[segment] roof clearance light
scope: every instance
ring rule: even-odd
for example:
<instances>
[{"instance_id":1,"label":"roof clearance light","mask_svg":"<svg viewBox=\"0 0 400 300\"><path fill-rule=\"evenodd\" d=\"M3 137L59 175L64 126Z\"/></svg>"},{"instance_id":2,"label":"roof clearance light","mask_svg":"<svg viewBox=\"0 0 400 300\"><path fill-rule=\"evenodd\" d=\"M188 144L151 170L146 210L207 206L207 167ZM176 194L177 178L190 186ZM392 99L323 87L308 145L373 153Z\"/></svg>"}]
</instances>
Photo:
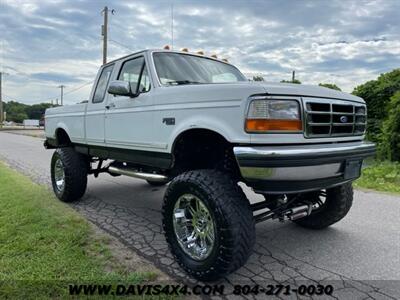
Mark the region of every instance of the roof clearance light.
<instances>
[{"instance_id":1,"label":"roof clearance light","mask_svg":"<svg viewBox=\"0 0 400 300\"><path fill-rule=\"evenodd\" d=\"M162 48L165 50L170 50L170 46L168 45L166 45Z\"/></svg>"},{"instance_id":2,"label":"roof clearance light","mask_svg":"<svg viewBox=\"0 0 400 300\"><path fill-rule=\"evenodd\" d=\"M224 58L221 60L225 62L228 63L228 59Z\"/></svg>"},{"instance_id":3,"label":"roof clearance light","mask_svg":"<svg viewBox=\"0 0 400 300\"><path fill-rule=\"evenodd\" d=\"M197 54L202 55L204 55L204 52L202 51L198 51Z\"/></svg>"},{"instance_id":4,"label":"roof clearance light","mask_svg":"<svg viewBox=\"0 0 400 300\"><path fill-rule=\"evenodd\" d=\"M211 55L211 57L217 59L218 58L216 54L212 54L214 55Z\"/></svg>"},{"instance_id":5,"label":"roof clearance light","mask_svg":"<svg viewBox=\"0 0 400 300\"><path fill-rule=\"evenodd\" d=\"M188 48L182 48L181 51L184 52L189 52Z\"/></svg>"}]
</instances>

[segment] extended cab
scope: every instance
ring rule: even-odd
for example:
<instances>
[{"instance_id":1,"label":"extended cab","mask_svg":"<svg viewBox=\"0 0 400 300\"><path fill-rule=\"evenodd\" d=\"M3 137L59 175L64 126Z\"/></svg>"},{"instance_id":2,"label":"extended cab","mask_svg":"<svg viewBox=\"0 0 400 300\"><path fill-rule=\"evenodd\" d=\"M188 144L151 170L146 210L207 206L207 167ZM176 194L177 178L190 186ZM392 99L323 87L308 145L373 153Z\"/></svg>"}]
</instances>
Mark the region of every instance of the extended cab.
<instances>
[{"instance_id":1,"label":"extended cab","mask_svg":"<svg viewBox=\"0 0 400 300\"><path fill-rule=\"evenodd\" d=\"M247 260L255 241L255 223L269 219L291 220L304 227L317 229L326 227L342 219L350 209L353 197L351 182L360 176L363 159L374 154L376 146L364 141L367 113L365 102L359 97L326 88L292 84L249 82L237 68L225 61L202 55L166 50L145 50L105 64L100 68L87 103L48 109L45 116L46 148L56 148L51 163L51 173L53 189L58 198L67 202L80 199L86 190L87 176L106 172L114 176L124 175L145 179L151 186L169 183L164 196L163 213L163 227L172 253L187 272L202 280L213 280L237 269ZM265 201L251 204L239 186L240 181L265 197Z\"/></svg>"}]
</instances>

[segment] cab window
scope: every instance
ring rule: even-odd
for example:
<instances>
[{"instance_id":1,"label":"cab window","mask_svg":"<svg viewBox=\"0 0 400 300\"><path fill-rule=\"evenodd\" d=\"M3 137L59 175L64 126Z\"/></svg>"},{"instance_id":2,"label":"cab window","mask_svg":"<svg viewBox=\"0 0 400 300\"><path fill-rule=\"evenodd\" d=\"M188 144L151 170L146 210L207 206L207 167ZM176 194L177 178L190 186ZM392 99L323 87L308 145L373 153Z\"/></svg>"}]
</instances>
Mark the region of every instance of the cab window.
<instances>
[{"instance_id":1,"label":"cab window","mask_svg":"<svg viewBox=\"0 0 400 300\"><path fill-rule=\"evenodd\" d=\"M136 92L138 85L139 87L138 91L141 93L148 92L150 89L150 81L145 63L144 57L139 57L134 59L126 61L123 65L117 80L129 81L131 85L132 92Z\"/></svg>"},{"instance_id":2,"label":"cab window","mask_svg":"<svg viewBox=\"0 0 400 300\"><path fill-rule=\"evenodd\" d=\"M96 89L93 98L92 102L95 103L99 103L103 102L105 95L106 90L114 65L110 65L103 68L103 69L97 83Z\"/></svg>"}]
</instances>

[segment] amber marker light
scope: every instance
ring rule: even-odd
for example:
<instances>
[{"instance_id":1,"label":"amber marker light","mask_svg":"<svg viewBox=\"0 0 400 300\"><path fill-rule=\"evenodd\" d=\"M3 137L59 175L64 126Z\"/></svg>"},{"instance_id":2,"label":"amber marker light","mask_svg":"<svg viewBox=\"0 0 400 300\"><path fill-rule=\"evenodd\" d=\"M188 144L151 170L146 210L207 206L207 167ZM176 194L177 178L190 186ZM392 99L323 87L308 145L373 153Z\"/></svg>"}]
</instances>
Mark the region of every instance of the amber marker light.
<instances>
[{"instance_id":1,"label":"amber marker light","mask_svg":"<svg viewBox=\"0 0 400 300\"><path fill-rule=\"evenodd\" d=\"M251 132L257 132L280 131L294 131L292 132L302 131L302 122L299 120L277 120L257 119L247 119L246 122L246 131Z\"/></svg>"}]
</instances>

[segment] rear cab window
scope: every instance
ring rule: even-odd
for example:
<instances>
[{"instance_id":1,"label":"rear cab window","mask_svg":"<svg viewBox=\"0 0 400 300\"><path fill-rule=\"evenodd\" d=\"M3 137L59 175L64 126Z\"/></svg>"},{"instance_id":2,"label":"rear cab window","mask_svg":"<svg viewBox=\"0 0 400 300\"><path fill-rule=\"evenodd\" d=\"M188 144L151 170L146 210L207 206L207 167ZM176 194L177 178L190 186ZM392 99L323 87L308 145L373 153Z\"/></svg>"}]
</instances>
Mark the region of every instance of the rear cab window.
<instances>
[{"instance_id":1,"label":"rear cab window","mask_svg":"<svg viewBox=\"0 0 400 300\"><path fill-rule=\"evenodd\" d=\"M92 101L92 103L102 103L105 97L106 91L114 66L114 64L113 64L103 68L99 77Z\"/></svg>"}]
</instances>

